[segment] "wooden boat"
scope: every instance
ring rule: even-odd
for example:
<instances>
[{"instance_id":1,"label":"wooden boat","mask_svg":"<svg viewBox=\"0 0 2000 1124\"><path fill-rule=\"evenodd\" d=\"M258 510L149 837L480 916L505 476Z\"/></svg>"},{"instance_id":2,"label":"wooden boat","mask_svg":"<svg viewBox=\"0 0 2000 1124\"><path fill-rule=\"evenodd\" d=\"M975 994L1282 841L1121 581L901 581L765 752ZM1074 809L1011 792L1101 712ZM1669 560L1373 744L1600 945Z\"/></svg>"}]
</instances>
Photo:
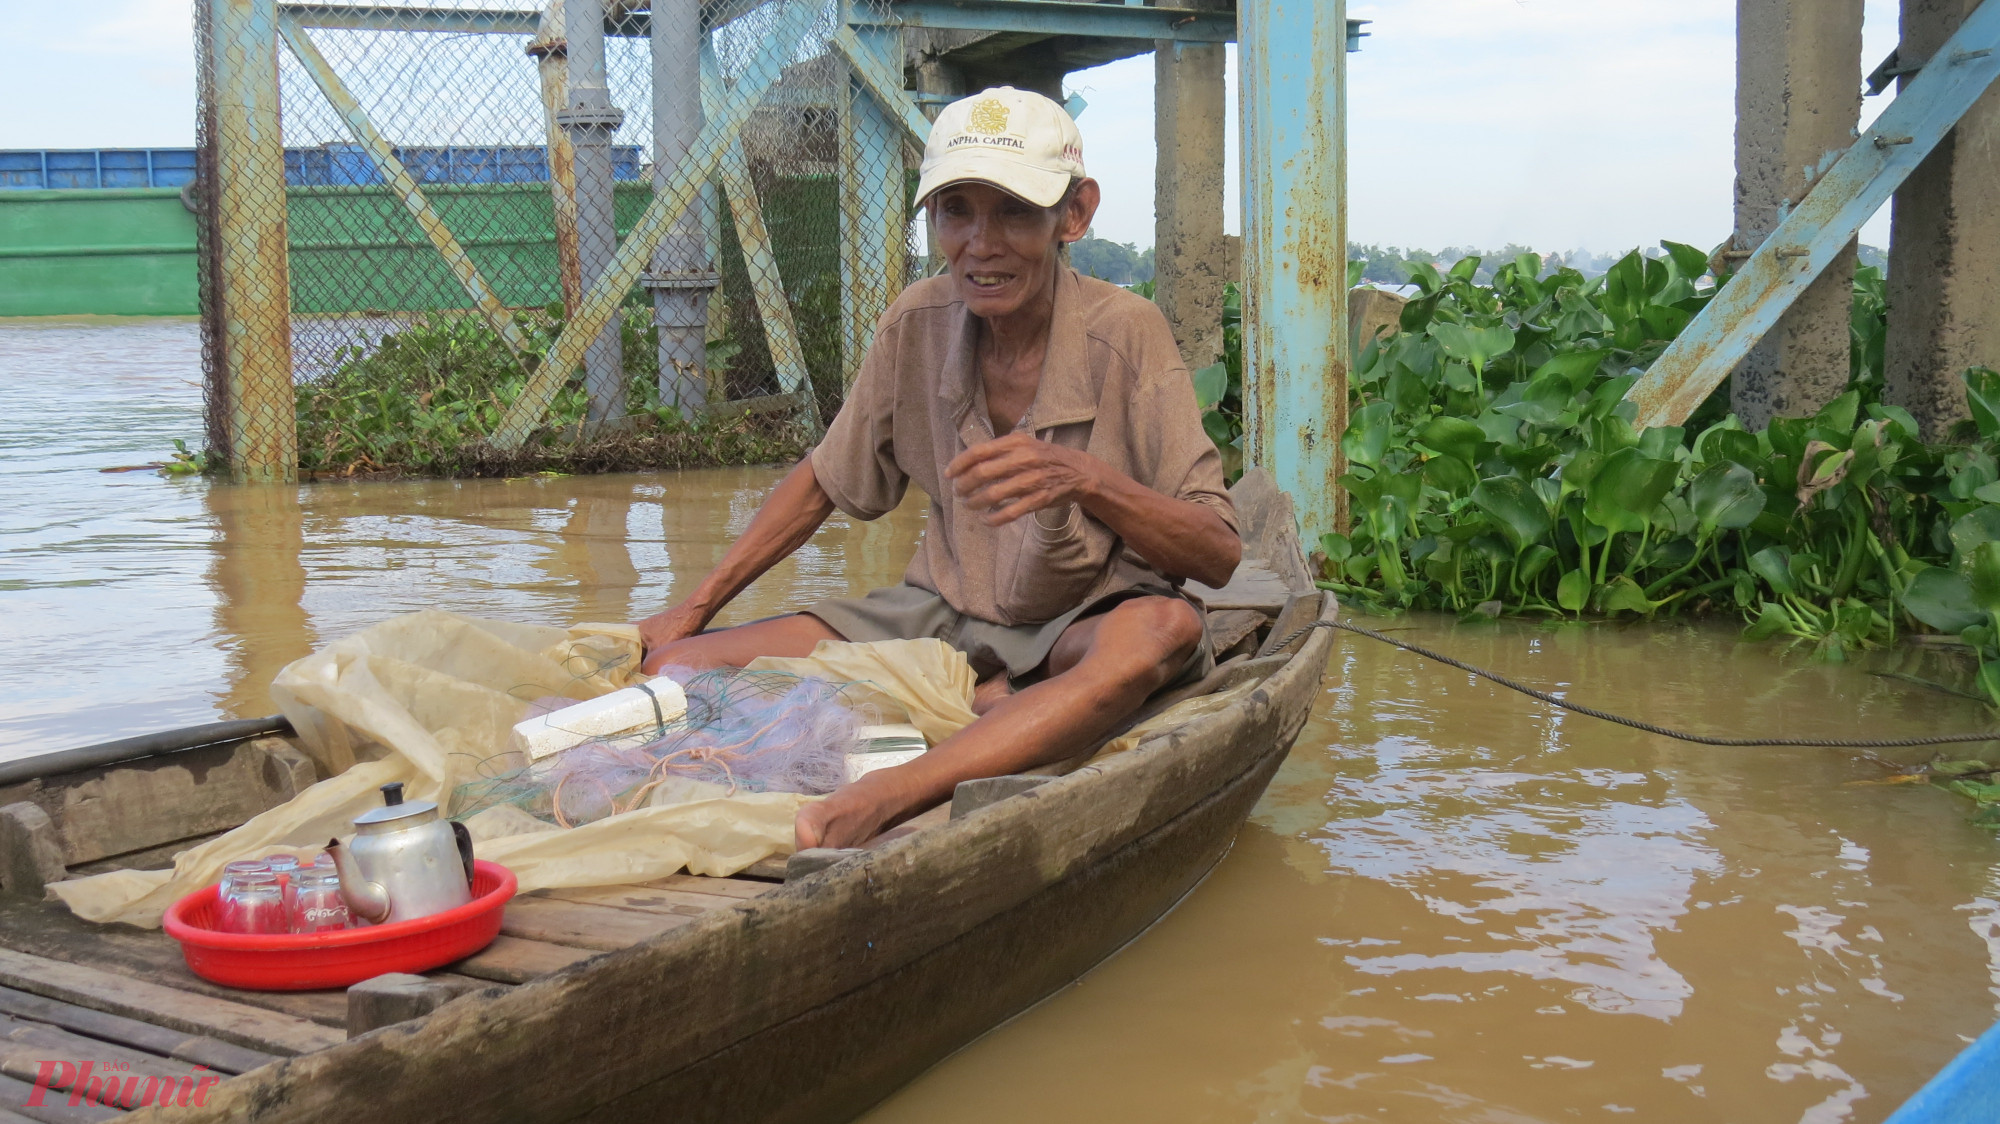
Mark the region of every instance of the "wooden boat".
<instances>
[{"instance_id":1,"label":"wooden boat","mask_svg":"<svg viewBox=\"0 0 2000 1124\"><path fill-rule=\"evenodd\" d=\"M279 737L242 741L34 780L0 792L0 865L11 894L0 919L0 1120L87 1121L115 1114L30 1090L51 1059L125 1066L120 1075L187 1075L196 1063L223 1077L196 1106L144 1109L133 1118L267 1122L369 1119L373 1124L540 1120L839 1121L856 1115L961 1046L1071 982L1143 932L1203 879L1224 853L1305 723L1330 651L1331 598L1310 585L1287 499L1259 473L1237 487L1248 561L1228 587L1210 596L1210 625L1226 658L1205 682L1150 704L1147 714L1192 695L1244 686L1225 707L1149 734L1137 747L1058 774L967 782L953 800L865 851L806 853L722 879L679 875L645 885L543 891L518 897L494 946L428 977L373 980L344 992L252 993L215 986L190 974L163 933L82 923L34 892L61 872L165 862L192 837L225 828L311 782L311 763ZM132 844L146 830L180 840L147 852Z\"/></svg>"}]
</instances>

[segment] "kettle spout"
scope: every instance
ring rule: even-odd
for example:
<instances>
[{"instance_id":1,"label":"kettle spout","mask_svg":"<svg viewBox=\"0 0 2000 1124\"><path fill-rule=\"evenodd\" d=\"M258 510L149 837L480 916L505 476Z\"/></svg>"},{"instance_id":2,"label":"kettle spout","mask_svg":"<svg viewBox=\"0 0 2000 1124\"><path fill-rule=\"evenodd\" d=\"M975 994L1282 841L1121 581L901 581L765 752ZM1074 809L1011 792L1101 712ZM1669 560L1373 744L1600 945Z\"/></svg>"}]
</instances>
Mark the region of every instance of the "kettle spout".
<instances>
[{"instance_id":1,"label":"kettle spout","mask_svg":"<svg viewBox=\"0 0 2000 1124\"><path fill-rule=\"evenodd\" d=\"M380 923L390 915L391 903L388 891L379 883L368 880L362 875L349 850L341 845L338 839L331 839L325 850L333 860L338 873L340 895L354 915L371 923Z\"/></svg>"}]
</instances>

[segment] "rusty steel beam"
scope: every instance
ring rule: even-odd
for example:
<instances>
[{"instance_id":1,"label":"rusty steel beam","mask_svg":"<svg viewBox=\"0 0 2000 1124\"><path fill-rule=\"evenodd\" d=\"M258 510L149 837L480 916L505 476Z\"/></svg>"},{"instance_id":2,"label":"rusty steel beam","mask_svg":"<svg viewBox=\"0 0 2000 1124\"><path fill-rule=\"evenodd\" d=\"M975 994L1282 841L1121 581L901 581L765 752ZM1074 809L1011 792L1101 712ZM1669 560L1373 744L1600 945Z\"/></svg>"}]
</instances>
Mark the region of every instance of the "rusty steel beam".
<instances>
[{"instance_id":1,"label":"rusty steel beam","mask_svg":"<svg viewBox=\"0 0 2000 1124\"><path fill-rule=\"evenodd\" d=\"M1345 86L1348 40L1344 0L1264 0L1239 7L1244 388L1246 463L1267 467L1292 497L1305 541L1343 525L1340 440L1347 420L1348 350L1346 337Z\"/></svg>"},{"instance_id":2,"label":"rusty steel beam","mask_svg":"<svg viewBox=\"0 0 2000 1124\"><path fill-rule=\"evenodd\" d=\"M499 450L519 449L540 422L562 385L573 375L586 347L614 318L625 297L643 272L653 249L690 205L719 165L726 148L736 140L745 121L777 78L819 16L819 7L801 0L788 0L775 24L763 38L758 55L731 87L726 104L707 121L665 190L656 187L655 195L603 273L594 280L578 308L489 440Z\"/></svg>"},{"instance_id":3,"label":"rusty steel beam","mask_svg":"<svg viewBox=\"0 0 2000 1124\"><path fill-rule=\"evenodd\" d=\"M393 146L375 127L368 115L303 29L288 18L281 18L279 26L281 36L360 144L367 150L375 165L432 245L436 248L480 314L518 360L528 343L512 316L442 218L438 215L405 165L394 154Z\"/></svg>"},{"instance_id":4,"label":"rusty steel beam","mask_svg":"<svg viewBox=\"0 0 2000 1124\"><path fill-rule=\"evenodd\" d=\"M1627 393L1638 409L1634 425L1642 427L1679 424L1692 414L1899 187L2000 75L2000 0L1987 0L1971 15L1870 127L1829 169L1694 320L1678 336Z\"/></svg>"},{"instance_id":5,"label":"rusty steel beam","mask_svg":"<svg viewBox=\"0 0 2000 1124\"><path fill-rule=\"evenodd\" d=\"M847 63L853 75L877 101L885 112L898 121L909 138L920 148L927 145L931 123L904 89L900 69L865 46L851 27L843 26L834 33L832 44Z\"/></svg>"},{"instance_id":6,"label":"rusty steel beam","mask_svg":"<svg viewBox=\"0 0 2000 1124\"><path fill-rule=\"evenodd\" d=\"M783 286L773 243L741 141L729 145L720 164L718 179L726 196L777 378L784 393L799 397L802 420L810 433L819 434L821 426L802 345ZM712 48L705 45L702 52L702 92L705 113L715 113L723 102L724 87Z\"/></svg>"},{"instance_id":7,"label":"rusty steel beam","mask_svg":"<svg viewBox=\"0 0 2000 1124\"><path fill-rule=\"evenodd\" d=\"M297 477L297 434L292 372L285 170L279 105L277 4L272 0L204 0L209 34L202 40L213 114L214 178L202 188L213 193L213 296L220 308L204 308L204 316L220 318L216 341L225 402L221 411L231 475L238 482L295 482Z\"/></svg>"},{"instance_id":8,"label":"rusty steel beam","mask_svg":"<svg viewBox=\"0 0 2000 1124\"><path fill-rule=\"evenodd\" d=\"M909 127L892 117L851 64L841 100L839 159L842 372L843 386L852 386L873 339L876 323L902 289L906 239L903 134ZM857 32L850 28L856 54L875 58L877 67L887 72L902 55L901 31L868 26Z\"/></svg>"},{"instance_id":9,"label":"rusty steel beam","mask_svg":"<svg viewBox=\"0 0 2000 1124\"><path fill-rule=\"evenodd\" d=\"M568 135L556 118L562 110L567 87L567 45L563 22L563 3L553 2L545 7L533 39L526 48L526 54L536 59L544 119L558 268L565 317L574 316L583 296L578 236L578 225L573 148Z\"/></svg>"}]
</instances>

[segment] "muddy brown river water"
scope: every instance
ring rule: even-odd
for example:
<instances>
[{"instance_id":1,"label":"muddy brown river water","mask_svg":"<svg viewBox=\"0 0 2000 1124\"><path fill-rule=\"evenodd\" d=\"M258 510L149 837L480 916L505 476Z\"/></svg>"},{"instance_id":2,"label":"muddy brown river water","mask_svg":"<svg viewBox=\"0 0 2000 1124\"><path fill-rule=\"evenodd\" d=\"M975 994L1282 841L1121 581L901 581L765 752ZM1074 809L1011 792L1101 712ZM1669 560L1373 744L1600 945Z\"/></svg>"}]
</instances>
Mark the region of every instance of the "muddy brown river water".
<instances>
[{"instance_id":1,"label":"muddy brown river water","mask_svg":"<svg viewBox=\"0 0 2000 1124\"><path fill-rule=\"evenodd\" d=\"M1879 1121L2000 1011L2000 842L1968 824L1962 801L1926 786L1872 786L1883 768L1839 750L1701 748L1558 712L1472 677L1359 637L1339 633L1318 709L1234 849L1209 880L1151 932L1084 980L963 1050L874 1110L871 1123L1066 1121ZM98 469L146 462L199 432L198 348L192 323L153 322L0 326L0 756L13 757L222 716L270 714L264 687L283 662L389 614L429 607L540 622L628 619L664 604L702 574L745 524L776 471L763 468L576 478L239 488ZM1980 705L1878 673L1951 674L1942 657L1891 651L1836 667L1737 639L1735 625L1470 625L1419 616L1386 622L1406 636L1608 709L1710 733L1899 736L1988 726ZM733 607L725 622L895 580L923 522L909 506L871 525L838 519Z\"/></svg>"}]
</instances>

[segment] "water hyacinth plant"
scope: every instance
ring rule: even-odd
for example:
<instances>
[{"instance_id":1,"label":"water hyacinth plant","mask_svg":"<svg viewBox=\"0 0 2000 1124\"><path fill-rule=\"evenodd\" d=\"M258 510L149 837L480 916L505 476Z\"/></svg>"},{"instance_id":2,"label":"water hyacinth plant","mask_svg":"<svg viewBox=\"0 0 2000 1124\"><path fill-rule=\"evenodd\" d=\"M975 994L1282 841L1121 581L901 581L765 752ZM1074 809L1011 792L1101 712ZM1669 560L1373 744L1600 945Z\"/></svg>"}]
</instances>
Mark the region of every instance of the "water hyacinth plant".
<instances>
[{"instance_id":1,"label":"water hyacinth plant","mask_svg":"<svg viewBox=\"0 0 2000 1124\"><path fill-rule=\"evenodd\" d=\"M1495 269L1490 285L1474 282L1480 260L1466 257L1445 273L1419 262L1408 267L1417 290L1395 330L1356 344L1349 426L1343 437L1352 527L1319 537L1322 583L1359 608L1643 618L1712 611L1740 615L1748 638L1807 642L1829 659L1916 628L1956 634L1979 654L1978 688L2000 706L2000 373L1980 368L1964 374L1972 417L1946 444L1925 443L1908 412L1882 402L1883 278L1874 268L1857 270L1851 329L1853 357L1849 390L1810 418L1781 419L1754 433L1728 412L1726 385L1683 426L1635 430L1625 391L1716 293L1704 252L1670 241L1656 258L1633 251L1598 279L1563 268L1543 276L1541 259L1526 254ZM1193 374L1209 432L1233 467L1241 461L1241 348L1232 329L1226 361Z\"/></svg>"}]
</instances>

